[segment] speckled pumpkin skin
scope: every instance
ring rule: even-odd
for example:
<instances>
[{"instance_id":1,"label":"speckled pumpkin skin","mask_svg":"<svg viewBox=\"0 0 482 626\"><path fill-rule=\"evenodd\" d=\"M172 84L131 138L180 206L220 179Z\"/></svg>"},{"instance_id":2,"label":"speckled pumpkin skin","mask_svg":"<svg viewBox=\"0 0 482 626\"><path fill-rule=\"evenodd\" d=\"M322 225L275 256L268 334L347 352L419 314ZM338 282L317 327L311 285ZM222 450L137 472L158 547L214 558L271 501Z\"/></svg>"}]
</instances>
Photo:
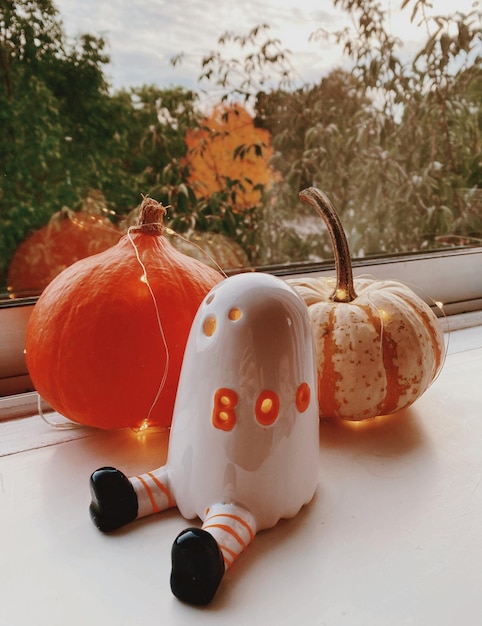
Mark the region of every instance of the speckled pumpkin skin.
<instances>
[{"instance_id":1,"label":"speckled pumpkin skin","mask_svg":"<svg viewBox=\"0 0 482 626\"><path fill-rule=\"evenodd\" d=\"M349 420L362 420L393 413L407 407L420 397L433 381L442 366L445 350L443 333L440 322L429 306L404 284L394 281L363 279L355 279L354 284L357 297L350 302L334 302L330 300L336 280L328 278L302 278L288 281L301 295L308 307L315 341L319 382L320 418L341 418Z\"/></svg>"}]
</instances>

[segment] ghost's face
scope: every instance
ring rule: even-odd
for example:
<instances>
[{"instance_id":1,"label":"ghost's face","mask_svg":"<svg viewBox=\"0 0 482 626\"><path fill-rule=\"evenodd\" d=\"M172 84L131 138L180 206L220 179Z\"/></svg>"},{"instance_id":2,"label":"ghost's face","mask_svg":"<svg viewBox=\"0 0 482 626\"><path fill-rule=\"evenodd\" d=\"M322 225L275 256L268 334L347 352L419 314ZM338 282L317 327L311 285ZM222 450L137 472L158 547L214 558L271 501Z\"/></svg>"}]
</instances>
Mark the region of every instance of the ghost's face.
<instances>
[{"instance_id":1,"label":"ghost's face","mask_svg":"<svg viewBox=\"0 0 482 626\"><path fill-rule=\"evenodd\" d=\"M318 449L317 432L316 377L311 334L306 307L299 297L281 280L265 274L244 274L224 280L211 291L202 304L194 321L186 349L174 415L168 464L179 471L174 471L178 503L183 500L183 494L198 492L194 500L205 501L198 493L206 493L207 499L229 499L244 503L258 501L257 492L270 500L275 481L284 481L284 500L292 484L299 465L304 474L308 469L303 455L310 457L313 435Z\"/></svg>"}]
</instances>

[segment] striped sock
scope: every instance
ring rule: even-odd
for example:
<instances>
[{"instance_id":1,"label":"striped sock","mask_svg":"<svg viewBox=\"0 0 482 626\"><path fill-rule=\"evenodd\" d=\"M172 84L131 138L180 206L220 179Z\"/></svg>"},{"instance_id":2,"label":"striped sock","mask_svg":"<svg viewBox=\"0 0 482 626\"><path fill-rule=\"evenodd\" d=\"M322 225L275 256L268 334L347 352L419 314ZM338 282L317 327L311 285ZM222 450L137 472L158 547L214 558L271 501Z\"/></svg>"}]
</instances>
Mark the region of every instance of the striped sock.
<instances>
[{"instance_id":1,"label":"striped sock","mask_svg":"<svg viewBox=\"0 0 482 626\"><path fill-rule=\"evenodd\" d=\"M242 507L234 504L220 504L218 503L209 508L206 512L206 516L203 523L202 528L210 533L215 539L223 555L226 570L230 567L240 554L244 551L254 538L256 533L256 524L254 518L251 513Z\"/></svg>"},{"instance_id":2,"label":"striped sock","mask_svg":"<svg viewBox=\"0 0 482 626\"><path fill-rule=\"evenodd\" d=\"M165 510L174 506L175 502L169 488L169 477L166 467L161 468L141 475L129 478L136 493L138 500L138 518Z\"/></svg>"}]
</instances>

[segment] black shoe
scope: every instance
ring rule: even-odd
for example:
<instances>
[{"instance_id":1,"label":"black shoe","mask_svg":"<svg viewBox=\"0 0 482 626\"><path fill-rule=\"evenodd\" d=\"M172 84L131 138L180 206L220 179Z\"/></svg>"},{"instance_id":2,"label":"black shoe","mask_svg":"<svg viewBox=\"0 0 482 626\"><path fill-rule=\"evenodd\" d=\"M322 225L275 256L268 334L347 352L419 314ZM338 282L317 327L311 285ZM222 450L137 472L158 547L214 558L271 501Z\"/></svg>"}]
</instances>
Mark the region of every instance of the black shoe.
<instances>
[{"instance_id":1,"label":"black shoe","mask_svg":"<svg viewBox=\"0 0 482 626\"><path fill-rule=\"evenodd\" d=\"M206 531L198 528L188 528L179 534L172 547L172 569L170 582L173 594L181 601L195 605L207 605L213 598L218 588L224 574L225 568L222 554L214 537Z\"/></svg>"},{"instance_id":2,"label":"black shoe","mask_svg":"<svg viewBox=\"0 0 482 626\"><path fill-rule=\"evenodd\" d=\"M138 499L133 487L127 477L117 469L110 467L104 467L95 471L90 478L90 487L92 498L90 509L90 514L94 523L101 531L106 532L112 531L132 521L137 517L138 509Z\"/></svg>"}]
</instances>

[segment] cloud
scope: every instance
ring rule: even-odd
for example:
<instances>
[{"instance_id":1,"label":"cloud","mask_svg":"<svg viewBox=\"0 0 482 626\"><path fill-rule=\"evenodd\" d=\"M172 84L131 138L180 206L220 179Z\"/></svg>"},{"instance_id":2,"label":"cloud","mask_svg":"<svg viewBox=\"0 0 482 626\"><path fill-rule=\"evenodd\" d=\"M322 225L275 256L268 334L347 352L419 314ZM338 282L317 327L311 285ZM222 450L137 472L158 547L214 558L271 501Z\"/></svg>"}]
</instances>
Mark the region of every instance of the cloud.
<instances>
[{"instance_id":1,"label":"cloud","mask_svg":"<svg viewBox=\"0 0 482 626\"><path fill-rule=\"evenodd\" d=\"M295 52L300 52L301 66L296 68L303 79L310 76L304 69L319 65L316 74L323 68L318 59L319 45L307 45L308 36L320 22L333 20L333 13L319 11L317 2L309 1L298 3L291 0L231 0L217 3L213 9L213 2L205 0L179 0L175 2L160 0L118 0L114 3L101 0L57 0L57 4L68 35L72 37L84 32L103 37L107 40L111 63L106 72L114 88L134 86L154 83L163 86L176 84L194 87L201 70L202 57L218 48L218 37L226 31L231 31L241 35L246 34L255 26L264 23L270 24L270 36L281 39L281 45ZM183 62L176 68L172 67L170 61L173 56L183 52Z\"/></svg>"},{"instance_id":2,"label":"cloud","mask_svg":"<svg viewBox=\"0 0 482 626\"><path fill-rule=\"evenodd\" d=\"M156 83L160 88L175 85L197 88L197 80L202 70L201 63L203 57L218 48L218 37L228 30L240 35L246 35L254 26L266 23L270 25L269 36L279 39L282 47L292 51L291 59L298 82L317 82L332 69L346 63L339 48L321 40L309 41L310 34L321 27L333 32L350 23L346 14L332 6L331 1L309 0L224 0L214 3L210 0L121 0L55 0L68 35L72 37L84 32L106 38L112 62L105 71L114 89ZM393 8L391 0L381 0L387 7L388 27L400 32L404 42L413 47L421 35L410 21L410 10L401 12ZM171 57L183 52L183 62L174 69L170 63ZM458 5L470 4L473 0L458 0ZM433 0L435 8L446 0Z\"/></svg>"}]
</instances>

